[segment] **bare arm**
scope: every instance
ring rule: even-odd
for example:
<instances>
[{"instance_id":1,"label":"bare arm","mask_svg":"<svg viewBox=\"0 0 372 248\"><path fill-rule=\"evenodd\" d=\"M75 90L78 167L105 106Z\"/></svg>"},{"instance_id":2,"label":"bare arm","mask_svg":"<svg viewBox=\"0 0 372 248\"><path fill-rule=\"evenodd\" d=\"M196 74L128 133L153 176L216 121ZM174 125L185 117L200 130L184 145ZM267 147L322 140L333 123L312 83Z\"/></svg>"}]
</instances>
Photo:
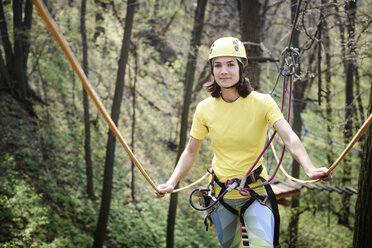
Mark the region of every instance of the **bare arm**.
<instances>
[{"instance_id":1,"label":"bare arm","mask_svg":"<svg viewBox=\"0 0 372 248\"><path fill-rule=\"evenodd\" d=\"M160 193L155 192L158 198L162 197L167 193L168 193L172 192L177 184L189 171L192 167L198 155L201 146L202 140L199 140L192 137L190 137L189 143L183 152L179 160L175 169L166 184L161 184L157 186L160 192Z\"/></svg>"},{"instance_id":2,"label":"bare arm","mask_svg":"<svg viewBox=\"0 0 372 248\"><path fill-rule=\"evenodd\" d=\"M274 127L283 141L287 149L295 160L300 163L308 177L312 179L321 179L325 181L328 181L332 179L332 175L326 175L327 169L326 167L316 168L312 163L301 141L298 137L294 132L286 120L282 119L274 123Z\"/></svg>"}]
</instances>

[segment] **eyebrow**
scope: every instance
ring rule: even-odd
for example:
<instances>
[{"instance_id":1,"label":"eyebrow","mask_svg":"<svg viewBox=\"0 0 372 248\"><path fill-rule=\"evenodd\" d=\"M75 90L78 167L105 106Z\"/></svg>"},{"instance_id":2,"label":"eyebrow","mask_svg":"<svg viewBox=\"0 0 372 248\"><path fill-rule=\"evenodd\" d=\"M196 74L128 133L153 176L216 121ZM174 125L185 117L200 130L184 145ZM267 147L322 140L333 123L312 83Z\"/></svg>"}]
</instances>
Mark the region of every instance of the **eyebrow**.
<instances>
[{"instance_id":1,"label":"eyebrow","mask_svg":"<svg viewBox=\"0 0 372 248\"><path fill-rule=\"evenodd\" d=\"M228 60L230 61L226 61L226 63L236 62L234 61L236 60ZM216 61L213 63L221 63L223 62Z\"/></svg>"}]
</instances>

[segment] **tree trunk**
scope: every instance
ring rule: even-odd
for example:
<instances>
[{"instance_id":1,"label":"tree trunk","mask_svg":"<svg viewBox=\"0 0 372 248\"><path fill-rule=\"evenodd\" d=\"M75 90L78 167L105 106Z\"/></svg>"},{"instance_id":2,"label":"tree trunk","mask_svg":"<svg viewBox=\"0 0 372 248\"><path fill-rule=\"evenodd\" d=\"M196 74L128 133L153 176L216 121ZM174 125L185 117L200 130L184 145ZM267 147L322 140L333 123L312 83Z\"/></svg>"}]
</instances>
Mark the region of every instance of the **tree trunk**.
<instances>
[{"instance_id":1,"label":"tree trunk","mask_svg":"<svg viewBox=\"0 0 372 248\"><path fill-rule=\"evenodd\" d=\"M299 80L294 84L293 91L293 105L294 111L292 123L292 127L294 131L296 131L300 138L301 138L302 127L301 114L305 106L305 102L301 100L304 99L305 91L307 82L304 80ZM293 196L291 202L291 214L290 221L288 227L288 239L289 247L296 247L297 241L298 232L299 212L300 200L300 196ZM296 178L299 178L300 172L300 167L299 163L295 160L293 160L292 169L291 175ZM299 31L295 28L292 34L292 46L298 49L299 45ZM294 23L297 7L297 0L291 0L291 19L292 25L296 25ZM300 68L298 68L297 73L300 73Z\"/></svg>"},{"instance_id":2,"label":"tree trunk","mask_svg":"<svg viewBox=\"0 0 372 248\"><path fill-rule=\"evenodd\" d=\"M9 73L9 68L13 67L12 66L12 62L13 54L12 47L10 42L9 37L6 20L5 18L3 6L3 2L1 0L0 3L0 33L3 49L4 47L5 56L5 60L3 59L3 55L1 49L0 50L0 87L3 88L10 88L12 85L11 77Z\"/></svg>"},{"instance_id":3,"label":"tree trunk","mask_svg":"<svg viewBox=\"0 0 372 248\"><path fill-rule=\"evenodd\" d=\"M27 0L25 3L24 11L23 28L24 32L23 37L23 48L24 46L23 53L23 58L24 56L23 63L23 70L27 75L27 64L30 47L30 34L32 23L32 19L33 5L31 1L32 0ZM27 88L29 88L28 84L27 83Z\"/></svg>"},{"instance_id":4,"label":"tree trunk","mask_svg":"<svg viewBox=\"0 0 372 248\"><path fill-rule=\"evenodd\" d=\"M14 35L14 52L12 74L14 80L16 84L16 93L20 99L26 100L29 92L29 88L27 80L27 66L26 68L28 54L29 40L29 30L31 26L32 12L32 5L29 0L26 1L24 12L22 1L18 0L13 0L13 13ZM23 22L23 15L28 18L27 22L28 26L26 26L26 18Z\"/></svg>"},{"instance_id":5,"label":"tree trunk","mask_svg":"<svg viewBox=\"0 0 372 248\"><path fill-rule=\"evenodd\" d=\"M3 59L1 49L0 50L0 88L10 88L12 83L11 82L10 75L9 77L8 71L6 67L6 65Z\"/></svg>"},{"instance_id":6,"label":"tree trunk","mask_svg":"<svg viewBox=\"0 0 372 248\"><path fill-rule=\"evenodd\" d=\"M364 135L365 138L363 146L363 156L362 163L359 175L358 188L358 194L356 203L355 218L354 232L353 245L354 248L366 247L370 247L372 240L372 220L371 216L372 210L372 180L371 182L372 174L372 127L370 126ZM372 114L372 86L370 89L368 115Z\"/></svg>"},{"instance_id":7,"label":"tree trunk","mask_svg":"<svg viewBox=\"0 0 372 248\"><path fill-rule=\"evenodd\" d=\"M326 103L326 116L327 136L327 140L332 140L333 136L332 135L332 125L333 127L332 118L332 108L331 101L332 103L331 94L332 90L331 77L331 60L330 49L331 47L327 21L325 18L321 21L323 22L323 27L322 31L323 35L323 44L325 52L325 62L326 66L325 71L325 80L326 86L325 84L326 93L325 97ZM333 147L331 144L327 146L327 159L329 166L333 163L335 155L334 152ZM322 0L322 5L327 5L329 0ZM327 17L327 12L323 14Z\"/></svg>"},{"instance_id":8,"label":"tree trunk","mask_svg":"<svg viewBox=\"0 0 372 248\"><path fill-rule=\"evenodd\" d=\"M5 18L3 6L3 1L0 1L0 32L5 55L5 59L7 66L7 67L9 71L11 67L12 69L13 52L7 27L7 23Z\"/></svg>"},{"instance_id":9,"label":"tree trunk","mask_svg":"<svg viewBox=\"0 0 372 248\"><path fill-rule=\"evenodd\" d=\"M195 69L197 60L197 56L200 44L201 44L202 32L205 12L207 0L197 0L197 7L195 11L194 23L187 63L185 79L184 102L182 111L181 126L179 143L178 148L178 152L176 162L177 163L182 153L185 148L187 135L189 115L189 109L193 86ZM174 248L174 232L176 215L177 207L177 199L178 195L176 192L175 194L171 194L169 207L168 214L167 237L166 246L168 248Z\"/></svg>"},{"instance_id":10,"label":"tree trunk","mask_svg":"<svg viewBox=\"0 0 372 248\"><path fill-rule=\"evenodd\" d=\"M364 112L361 95L362 93L360 89L360 80L359 75L358 66L355 66L354 77L355 75L355 93L357 102L357 106L353 105L355 106L355 108L354 112L356 113L358 109L360 123L359 123L355 126L359 127L363 123L365 119ZM361 136L361 140L360 138L359 142L364 140L363 139Z\"/></svg>"},{"instance_id":11,"label":"tree trunk","mask_svg":"<svg viewBox=\"0 0 372 248\"><path fill-rule=\"evenodd\" d=\"M292 124L292 129L299 133L303 132L302 131L301 114L306 106L305 96L305 92L310 88L312 83L309 75L305 75L303 80L297 80L295 84L293 90L293 110L294 112ZM298 230L299 214L300 199L298 195L292 198L291 207L291 215L288 230L289 238L288 236L289 247L296 247ZM300 166L297 161L293 160L292 171L292 176L298 178L300 171ZM315 70L312 66L312 64L315 60L315 55L316 53L314 49L310 54L308 58L308 63L310 68L309 71L313 71ZM295 45L297 41L296 42L295 35L292 44ZM298 73L302 69L298 68Z\"/></svg>"},{"instance_id":12,"label":"tree trunk","mask_svg":"<svg viewBox=\"0 0 372 248\"><path fill-rule=\"evenodd\" d=\"M109 214L112 191L113 170L115 151L115 147L116 141L115 136L111 130L109 130L107 144L105 165L101 203L99 217L94 237L94 241L93 248L102 248L105 237ZM111 117L114 123L118 125L121 104L124 88L124 81L126 66L128 59L133 22L136 0L129 0L127 4L127 12L126 16L124 34L121 51L120 58L118 62L118 67L115 91L111 113Z\"/></svg>"},{"instance_id":13,"label":"tree trunk","mask_svg":"<svg viewBox=\"0 0 372 248\"><path fill-rule=\"evenodd\" d=\"M353 91L354 85L354 79L356 59L356 50L354 38L355 36L355 28L356 8L357 6L356 1L352 0L345 3L345 9L347 16L347 33L348 31L347 44L346 55L344 59L346 77L345 94L346 92L345 99L346 103L345 110L344 143L346 144L349 143L352 137L353 117L353 108L354 95ZM347 194L342 194L341 199L341 205L340 216L338 222L340 224L347 226L349 225L350 206L350 196ZM344 159L342 186L350 185L351 180L351 161L350 156L346 156Z\"/></svg>"},{"instance_id":14,"label":"tree trunk","mask_svg":"<svg viewBox=\"0 0 372 248\"><path fill-rule=\"evenodd\" d=\"M14 39L14 61L12 71L14 81L15 79L17 91L22 98L26 98L26 81L25 74L22 69L23 69L23 47L22 36L19 34L22 34L22 1L18 0L13 0L13 9Z\"/></svg>"},{"instance_id":15,"label":"tree trunk","mask_svg":"<svg viewBox=\"0 0 372 248\"><path fill-rule=\"evenodd\" d=\"M94 198L93 181L93 172L91 156L91 148L90 143L91 139L90 124L90 119L89 106L88 95L86 91L85 91L83 86L83 97L84 115L85 137L84 145L85 153L86 172L87 188L87 193L89 197ZM82 0L81 11L81 30L82 42L83 58L83 62L82 66L85 73L88 78L89 73L88 60L88 47L86 33L85 17L86 15L86 0Z\"/></svg>"},{"instance_id":16,"label":"tree trunk","mask_svg":"<svg viewBox=\"0 0 372 248\"><path fill-rule=\"evenodd\" d=\"M321 67L322 63L322 37L323 27L324 11L323 7L320 7L319 11L320 11L319 21L317 29L317 35L318 33L317 41L318 39L317 44L318 54L317 59L318 63L317 67L318 75L318 103L319 107L321 105L322 97L322 71Z\"/></svg>"},{"instance_id":17,"label":"tree trunk","mask_svg":"<svg viewBox=\"0 0 372 248\"><path fill-rule=\"evenodd\" d=\"M30 43L30 33L32 21L32 12L33 6L30 0L23 1L16 0L12 1L13 32L13 39L10 38L4 13L3 2L2 0L0 4L0 25L1 43L4 49L5 62L1 57L0 66L1 75L0 81L3 87L5 87L10 90L17 99L24 103L25 108L31 113L34 114L30 100L30 98L35 98L35 94L28 85L27 74L27 65Z\"/></svg>"},{"instance_id":18,"label":"tree trunk","mask_svg":"<svg viewBox=\"0 0 372 248\"><path fill-rule=\"evenodd\" d=\"M241 37L242 41L248 41L258 43L262 41L260 34L261 25L260 24L260 11L261 5L259 0L254 0L248 1L244 0L240 0L240 23ZM252 85L256 90L261 88L259 80L260 80L260 68L257 60L250 60L246 69L246 75L249 79ZM260 57L261 53L261 49L259 47L255 46L246 45L247 57Z\"/></svg>"},{"instance_id":19,"label":"tree trunk","mask_svg":"<svg viewBox=\"0 0 372 248\"><path fill-rule=\"evenodd\" d=\"M134 143L135 137L136 117L136 90L138 71L138 57L136 48L135 46L132 50L132 51L134 55L135 63L134 73L133 82L131 89L132 93L132 126L131 141L131 145L132 151L134 154L135 145L135 141ZM132 160L131 167L131 194L133 202L135 202L136 201L135 196L135 165Z\"/></svg>"}]
</instances>

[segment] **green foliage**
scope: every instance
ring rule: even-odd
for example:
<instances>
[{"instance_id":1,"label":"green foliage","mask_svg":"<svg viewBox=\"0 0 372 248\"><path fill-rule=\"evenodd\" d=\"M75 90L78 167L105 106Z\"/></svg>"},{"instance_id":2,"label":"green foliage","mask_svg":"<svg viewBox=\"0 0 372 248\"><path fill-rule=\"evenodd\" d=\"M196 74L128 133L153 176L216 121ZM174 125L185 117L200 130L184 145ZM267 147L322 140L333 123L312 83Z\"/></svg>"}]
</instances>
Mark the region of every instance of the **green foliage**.
<instances>
[{"instance_id":1,"label":"green foliage","mask_svg":"<svg viewBox=\"0 0 372 248\"><path fill-rule=\"evenodd\" d=\"M332 209L335 203L332 198L332 194L324 192L305 191L301 200L301 205L299 211L301 212L299 220L298 236L297 247L344 247L352 247L353 232L351 229L337 224L337 216L333 214ZM285 248L288 244L286 239L288 230L287 229L290 216L290 208L281 206L279 208L281 219L280 242ZM355 199L353 199L353 206L355 203Z\"/></svg>"},{"instance_id":2,"label":"green foliage","mask_svg":"<svg viewBox=\"0 0 372 248\"><path fill-rule=\"evenodd\" d=\"M42 195L36 193L34 189L27 183L17 177L17 172L15 168L15 162L12 156L6 155L4 160L0 161L0 170L2 173L2 183L0 187L0 204L1 210L0 221L1 225L0 232L0 247L40 247L45 244L44 240L47 234L45 227L51 222L48 215L48 207L42 204ZM38 237L36 241L35 243L35 237Z\"/></svg>"}]
</instances>

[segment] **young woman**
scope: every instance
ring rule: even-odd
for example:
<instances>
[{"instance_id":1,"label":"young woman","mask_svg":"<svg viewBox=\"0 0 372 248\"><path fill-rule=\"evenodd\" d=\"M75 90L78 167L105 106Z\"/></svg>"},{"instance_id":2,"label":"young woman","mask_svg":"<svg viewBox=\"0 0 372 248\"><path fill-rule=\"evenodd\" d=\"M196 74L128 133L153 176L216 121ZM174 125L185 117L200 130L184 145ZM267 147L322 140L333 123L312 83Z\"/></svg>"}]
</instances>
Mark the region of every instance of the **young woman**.
<instances>
[{"instance_id":1,"label":"young woman","mask_svg":"<svg viewBox=\"0 0 372 248\"><path fill-rule=\"evenodd\" d=\"M206 88L212 95L198 104L195 112L188 145L181 156L175 169L167 183L158 186L160 193L156 193L158 198L162 197L167 193L171 193L176 185L188 172L196 160L202 141L206 135L210 134L214 157L212 162L213 174L213 185L217 195L224 190L224 182L234 178L242 178L254 163L263 149L265 143L268 124L275 128L290 153L301 165L309 178L314 179L331 180L332 175L326 175L327 167L315 168L299 138L293 131L281 112L276 103L269 94L254 92L249 82L245 77L244 68L248 63L244 46L238 39L231 37L224 37L215 41L210 50L209 58L214 79ZM271 189L269 185L255 189L249 196L243 196L236 190L228 192L210 215L216 231L221 247L241 247L240 222L244 222L247 229L250 247L272 247L279 246L278 239L278 230L279 222L276 202ZM267 171L262 165L263 159L262 157L253 170L254 177L247 179L250 188L268 179Z\"/></svg>"}]
</instances>

